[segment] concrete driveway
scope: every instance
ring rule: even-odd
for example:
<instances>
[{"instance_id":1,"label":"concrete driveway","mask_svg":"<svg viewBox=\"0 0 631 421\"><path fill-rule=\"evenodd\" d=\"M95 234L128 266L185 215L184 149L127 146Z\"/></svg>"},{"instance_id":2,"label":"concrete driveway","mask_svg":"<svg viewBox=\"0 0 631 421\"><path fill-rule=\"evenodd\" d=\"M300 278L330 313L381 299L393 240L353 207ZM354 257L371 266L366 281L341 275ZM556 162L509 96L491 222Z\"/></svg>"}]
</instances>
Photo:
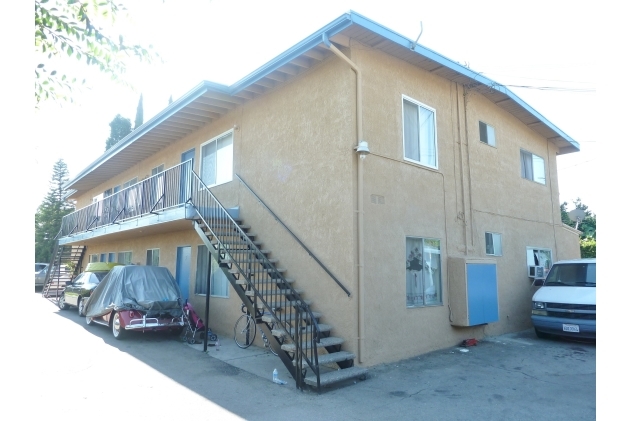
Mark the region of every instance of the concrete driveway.
<instances>
[{"instance_id":1,"label":"concrete driveway","mask_svg":"<svg viewBox=\"0 0 631 421\"><path fill-rule=\"evenodd\" d=\"M33 316L43 328L26 343L36 351L34 369L19 386L24 387L22 416L32 414L43 419L70 419L81 414L89 419L147 419L151 417L200 420L234 419L281 420L297 418L301 420L376 420L409 419L438 420L594 420L596 416L596 343L537 339L532 330L489 338L463 352L457 346L395 363L371 367L367 380L334 389L327 389L319 395L312 391L298 391L278 358L259 348L239 349L230 338L219 338L220 346L203 353L201 345L189 345L160 334L136 334L123 341L116 341L104 326L87 326L74 310L63 311L37 293L29 298ZM281 386L270 382L274 367L289 384ZM15 347L25 347L23 342L13 341Z\"/></svg>"}]
</instances>

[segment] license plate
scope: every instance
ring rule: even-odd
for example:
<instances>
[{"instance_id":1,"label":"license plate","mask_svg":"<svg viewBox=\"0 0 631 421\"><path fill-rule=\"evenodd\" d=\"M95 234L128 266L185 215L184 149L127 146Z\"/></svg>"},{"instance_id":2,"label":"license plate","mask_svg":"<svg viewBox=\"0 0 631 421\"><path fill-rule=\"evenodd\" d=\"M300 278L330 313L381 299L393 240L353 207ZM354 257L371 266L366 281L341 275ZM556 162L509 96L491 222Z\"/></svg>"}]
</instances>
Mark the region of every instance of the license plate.
<instances>
[{"instance_id":1,"label":"license plate","mask_svg":"<svg viewBox=\"0 0 631 421\"><path fill-rule=\"evenodd\" d=\"M579 333L579 327L578 325L570 324L563 324L563 326L562 327L564 332L572 332Z\"/></svg>"}]
</instances>

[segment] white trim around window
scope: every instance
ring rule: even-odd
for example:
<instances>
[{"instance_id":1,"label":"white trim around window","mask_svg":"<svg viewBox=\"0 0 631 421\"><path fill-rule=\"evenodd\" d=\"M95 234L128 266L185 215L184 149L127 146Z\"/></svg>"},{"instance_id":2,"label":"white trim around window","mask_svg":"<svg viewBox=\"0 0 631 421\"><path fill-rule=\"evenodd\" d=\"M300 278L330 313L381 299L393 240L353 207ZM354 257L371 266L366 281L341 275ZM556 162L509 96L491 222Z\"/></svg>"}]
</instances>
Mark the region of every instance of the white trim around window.
<instances>
[{"instance_id":1,"label":"white trim around window","mask_svg":"<svg viewBox=\"0 0 631 421\"><path fill-rule=\"evenodd\" d=\"M540 184L546 185L545 162L544 158L522 149L520 151L520 158L521 174L522 178L536 182Z\"/></svg>"},{"instance_id":2,"label":"white trim around window","mask_svg":"<svg viewBox=\"0 0 631 421\"><path fill-rule=\"evenodd\" d=\"M494 256L502 256L502 238L501 234L497 233L489 232L485 232L485 238L486 254Z\"/></svg>"},{"instance_id":3,"label":"white trim around window","mask_svg":"<svg viewBox=\"0 0 631 421\"><path fill-rule=\"evenodd\" d=\"M206 186L210 187L232 181L233 177L233 137L234 130L232 129L211 139L200 146L200 154L199 171L200 177Z\"/></svg>"},{"instance_id":4,"label":"white trim around window","mask_svg":"<svg viewBox=\"0 0 631 421\"><path fill-rule=\"evenodd\" d=\"M146 265L149 266L159 266L160 251L159 247L154 249L148 249L146 253Z\"/></svg>"},{"instance_id":5,"label":"white trim around window","mask_svg":"<svg viewBox=\"0 0 631 421\"><path fill-rule=\"evenodd\" d=\"M408 96L402 95L402 126L403 130L402 139L403 144L404 160L428 167L438 169L437 142L436 117L436 110Z\"/></svg>"},{"instance_id":6,"label":"white trim around window","mask_svg":"<svg viewBox=\"0 0 631 421\"><path fill-rule=\"evenodd\" d=\"M495 131L494 127L480 120L479 123L480 141L490 146L496 147Z\"/></svg>"},{"instance_id":7,"label":"white trim around window","mask_svg":"<svg viewBox=\"0 0 631 421\"><path fill-rule=\"evenodd\" d=\"M164 163L159 165L158 166L151 169L151 176L157 175L158 174L164 171L165 167Z\"/></svg>"}]
</instances>

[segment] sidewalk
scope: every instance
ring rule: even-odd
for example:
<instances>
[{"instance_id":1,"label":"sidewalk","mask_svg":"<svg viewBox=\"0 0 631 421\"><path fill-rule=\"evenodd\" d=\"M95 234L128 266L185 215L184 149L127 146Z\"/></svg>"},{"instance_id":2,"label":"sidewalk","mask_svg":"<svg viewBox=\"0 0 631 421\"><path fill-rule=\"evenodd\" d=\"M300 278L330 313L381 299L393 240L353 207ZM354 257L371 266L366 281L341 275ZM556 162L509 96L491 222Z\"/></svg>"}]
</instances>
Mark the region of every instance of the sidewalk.
<instances>
[{"instance_id":1,"label":"sidewalk","mask_svg":"<svg viewBox=\"0 0 631 421\"><path fill-rule=\"evenodd\" d=\"M207 355L262 378L271 381L273 370L277 368L279 379L287 381L287 386L295 388L295 381L282 362L279 357L275 356L269 351L259 347L254 344L245 349L239 348L232 337L228 337L217 335L219 346L215 346L212 342L208 341L208 346ZM188 344L188 346L198 351L203 352L203 343L199 344Z\"/></svg>"}]
</instances>

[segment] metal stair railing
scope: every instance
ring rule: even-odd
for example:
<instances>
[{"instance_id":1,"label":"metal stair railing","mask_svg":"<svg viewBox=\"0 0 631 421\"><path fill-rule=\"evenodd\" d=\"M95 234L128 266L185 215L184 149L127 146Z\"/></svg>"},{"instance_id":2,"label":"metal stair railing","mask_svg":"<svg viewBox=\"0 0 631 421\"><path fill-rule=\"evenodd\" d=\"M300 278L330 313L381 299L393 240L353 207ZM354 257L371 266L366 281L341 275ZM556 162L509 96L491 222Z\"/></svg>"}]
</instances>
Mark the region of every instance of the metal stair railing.
<instances>
[{"instance_id":1,"label":"metal stair railing","mask_svg":"<svg viewBox=\"0 0 631 421\"><path fill-rule=\"evenodd\" d=\"M303 366L305 362L316 374L318 391L320 387L320 376L317 345L320 341L321 333L316 319L309 307L286 279L259 249L197 175L192 171L191 203L207 231L215 240L214 247L220 260L218 263L232 266L232 274L243 278L246 283L246 289L252 292L254 300L247 298L244 294L240 294L249 311L253 312L258 323L264 311L271 314L279 327L284 330L285 335L293 340L295 347L293 364L296 369L293 373L297 388L302 388L304 379ZM263 308L258 306L259 301Z\"/></svg>"},{"instance_id":2,"label":"metal stair railing","mask_svg":"<svg viewBox=\"0 0 631 421\"><path fill-rule=\"evenodd\" d=\"M317 264L324 270L349 297L351 296L351 293L319 259L315 255L291 230L269 207L252 189L238 174L234 174L246 188L267 211L271 214L275 221L282 225L286 230L303 249L307 252L310 257L314 259Z\"/></svg>"},{"instance_id":3,"label":"metal stair railing","mask_svg":"<svg viewBox=\"0 0 631 421\"><path fill-rule=\"evenodd\" d=\"M183 163L176 165L117 192L63 217L61 226L60 237L64 237L93 230L103 226L120 223L126 220L137 218L182 205L190 198L192 159Z\"/></svg>"}]
</instances>

